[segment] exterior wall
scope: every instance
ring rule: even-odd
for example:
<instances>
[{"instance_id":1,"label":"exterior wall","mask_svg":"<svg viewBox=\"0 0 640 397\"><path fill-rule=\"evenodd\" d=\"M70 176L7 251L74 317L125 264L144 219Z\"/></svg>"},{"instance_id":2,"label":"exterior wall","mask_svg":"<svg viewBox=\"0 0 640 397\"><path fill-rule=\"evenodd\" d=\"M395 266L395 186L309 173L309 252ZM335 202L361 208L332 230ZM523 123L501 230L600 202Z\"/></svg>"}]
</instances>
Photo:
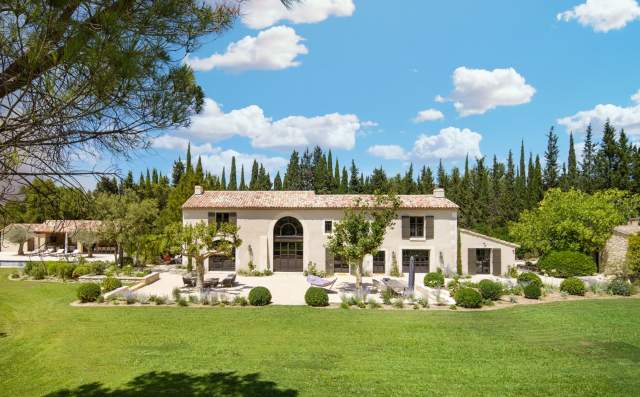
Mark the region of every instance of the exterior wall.
<instances>
[{"instance_id":1,"label":"exterior wall","mask_svg":"<svg viewBox=\"0 0 640 397\"><path fill-rule=\"evenodd\" d=\"M602 268L599 270L606 274L614 274L622 272L626 259L626 255L628 247L628 237L622 234L614 233L607 241L602 254Z\"/></svg>"},{"instance_id":2,"label":"exterior wall","mask_svg":"<svg viewBox=\"0 0 640 397\"><path fill-rule=\"evenodd\" d=\"M468 233L462 230L460 234L461 244L461 250L462 270L463 274L469 274L468 263L468 249L498 248L501 249L501 273L503 274L507 272L509 268L515 266L515 250L514 246L500 242L490 238L483 237L480 235ZM492 254L490 269L490 274L493 274L493 251Z\"/></svg>"},{"instance_id":3,"label":"exterior wall","mask_svg":"<svg viewBox=\"0 0 640 397\"><path fill-rule=\"evenodd\" d=\"M291 216L299 220L303 227L303 265L305 270L310 262L314 262L319 270L325 269L325 245L328 237L324 232L324 220L341 220L344 210L305 209L301 210L242 209L221 209L220 212L235 212L237 216L237 223L242 244L236 251L236 270L247 269L248 262L252 259L257 270L267 269L267 262L273 270L273 230L276 223L282 217ZM437 267L455 269L456 262L457 214L456 210L447 209L429 210L404 210L400 209L392 229L388 230L381 250L385 251L385 273L389 273L391 265L392 252L395 252L400 269L402 264L402 249L430 249L430 271L435 271ZM402 239L401 216L434 216L434 239ZM215 212L215 209L183 209L183 223L190 224L208 220L208 212ZM372 259L369 255L365 260L365 271L372 272ZM249 256L253 251L253 259Z\"/></svg>"}]
</instances>

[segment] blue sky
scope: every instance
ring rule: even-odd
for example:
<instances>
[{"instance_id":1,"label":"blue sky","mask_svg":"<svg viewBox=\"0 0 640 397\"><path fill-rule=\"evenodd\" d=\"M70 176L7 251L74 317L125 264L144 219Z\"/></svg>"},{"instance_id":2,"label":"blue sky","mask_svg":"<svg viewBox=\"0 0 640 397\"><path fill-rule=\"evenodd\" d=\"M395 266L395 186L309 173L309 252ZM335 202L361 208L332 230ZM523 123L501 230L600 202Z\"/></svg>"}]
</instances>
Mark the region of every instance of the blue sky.
<instances>
[{"instance_id":1,"label":"blue sky","mask_svg":"<svg viewBox=\"0 0 640 397\"><path fill-rule=\"evenodd\" d=\"M506 1L451 0L445 1L407 0L394 2L370 0L307 0L288 12L275 0L249 0L245 4L242 17L231 31L218 38L211 38L186 60L196 71L196 76L208 99L205 114L196 118L188 130L159 132L153 149L118 167L138 171L153 166L166 173L188 140L203 157L206 168L217 173L233 154L246 164L256 157L272 171L282 168L292 149L318 144L333 151L344 164L354 158L366 173L380 164L390 173L404 170L411 161L418 168L424 164L435 166L441 157L447 166L462 163L465 154L505 157L509 149L517 150L522 139L528 151L543 154L546 142L545 135L551 125L557 126L564 158L570 129L580 143L584 126L590 122L597 127L608 117L631 134L634 141L640 133L640 95L632 98L640 89L640 7L636 0L532 0ZM426 110L424 120L417 122L418 112Z\"/></svg>"}]
</instances>

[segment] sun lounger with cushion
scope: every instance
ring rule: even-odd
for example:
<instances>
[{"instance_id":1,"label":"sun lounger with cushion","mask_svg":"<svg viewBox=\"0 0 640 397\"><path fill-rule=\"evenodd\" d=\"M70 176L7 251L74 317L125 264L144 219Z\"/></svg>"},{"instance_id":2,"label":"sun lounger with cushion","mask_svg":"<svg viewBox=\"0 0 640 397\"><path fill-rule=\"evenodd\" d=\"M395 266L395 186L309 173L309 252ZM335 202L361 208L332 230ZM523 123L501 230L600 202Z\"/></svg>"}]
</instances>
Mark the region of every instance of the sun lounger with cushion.
<instances>
[{"instance_id":1,"label":"sun lounger with cushion","mask_svg":"<svg viewBox=\"0 0 640 397\"><path fill-rule=\"evenodd\" d=\"M334 284L337 280L337 277L332 280L325 279L314 275L308 275L307 278L307 282L311 285L316 287L325 288L331 289Z\"/></svg>"},{"instance_id":2,"label":"sun lounger with cushion","mask_svg":"<svg viewBox=\"0 0 640 397\"><path fill-rule=\"evenodd\" d=\"M233 286L235 282L236 274L234 273L225 277L222 281L222 286L225 287L231 287Z\"/></svg>"}]
</instances>

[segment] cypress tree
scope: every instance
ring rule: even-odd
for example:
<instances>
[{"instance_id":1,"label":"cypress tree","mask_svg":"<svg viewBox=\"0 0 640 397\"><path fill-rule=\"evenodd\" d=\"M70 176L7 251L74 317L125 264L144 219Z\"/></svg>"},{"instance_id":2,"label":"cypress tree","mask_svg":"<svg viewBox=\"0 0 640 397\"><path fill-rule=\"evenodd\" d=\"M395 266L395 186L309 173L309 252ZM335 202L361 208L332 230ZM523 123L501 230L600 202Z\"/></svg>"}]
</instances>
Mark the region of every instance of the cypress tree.
<instances>
[{"instance_id":1,"label":"cypress tree","mask_svg":"<svg viewBox=\"0 0 640 397\"><path fill-rule=\"evenodd\" d=\"M192 163L190 146L190 142L189 141L188 145L186 157L186 174L190 175L193 171Z\"/></svg>"},{"instance_id":2,"label":"cypress tree","mask_svg":"<svg viewBox=\"0 0 640 397\"><path fill-rule=\"evenodd\" d=\"M300 164L299 155L295 148L292 152L285 174L283 186L284 190L302 190L301 177Z\"/></svg>"},{"instance_id":3,"label":"cypress tree","mask_svg":"<svg viewBox=\"0 0 640 397\"><path fill-rule=\"evenodd\" d=\"M238 189L237 183L237 179L236 162L235 156L232 156L231 166L229 178L228 189L234 191Z\"/></svg>"},{"instance_id":4,"label":"cypress tree","mask_svg":"<svg viewBox=\"0 0 640 397\"><path fill-rule=\"evenodd\" d=\"M420 194L432 194L434 189L434 181L432 172L430 168L423 166L420 176L419 181L419 185L418 189Z\"/></svg>"},{"instance_id":5,"label":"cypress tree","mask_svg":"<svg viewBox=\"0 0 640 397\"><path fill-rule=\"evenodd\" d=\"M519 166L516 173L514 189L514 199L515 211L519 213L526 207L529 199L529 195L527 181L527 175L525 167L525 158L524 143L525 142L521 141L519 161Z\"/></svg>"},{"instance_id":6,"label":"cypress tree","mask_svg":"<svg viewBox=\"0 0 640 397\"><path fill-rule=\"evenodd\" d=\"M440 159L439 162L437 173L438 187L442 188L446 191L448 187L447 175L445 169L443 165L442 159Z\"/></svg>"},{"instance_id":7,"label":"cypress tree","mask_svg":"<svg viewBox=\"0 0 640 397\"><path fill-rule=\"evenodd\" d=\"M413 164L411 163L403 178L402 194L412 194L415 190L415 183L413 177Z\"/></svg>"},{"instance_id":8,"label":"cypress tree","mask_svg":"<svg viewBox=\"0 0 640 397\"><path fill-rule=\"evenodd\" d=\"M595 176L594 170L595 162L595 154L596 148L593 142L592 129L591 124L586 128L586 133L582 157L581 172L581 186L584 191L588 193L592 192L594 188L594 182L593 180Z\"/></svg>"},{"instance_id":9,"label":"cypress tree","mask_svg":"<svg viewBox=\"0 0 640 397\"><path fill-rule=\"evenodd\" d=\"M334 178L334 184L333 193L337 193L341 191L340 168L338 159L336 157L334 171L335 174L333 178Z\"/></svg>"},{"instance_id":10,"label":"cypress tree","mask_svg":"<svg viewBox=\"0 0 640 397\"><path fill-rule=\"evenodd\" d=\"M547 189L557 187L559 183L558 172L558 159L559 151L557 142L558 138L554 131L554 127L552 125L547 136L547 148L545 152L545 168L543 176L544 188Z\"/></svg>"},{"instance_id":11,"label":"cypress tree","mask_svg":"<svg viewBox=\"0 0 640 397\"><path fill-rule=\"evenodd\" d=\"M349 185L349 193L360 193L359 171L356 165L354 160L352 160L351 164Z\"/></svg>"},{"instance_id":12,"label":"cypress tree","mask_svg":"<svg viewBox=\"0 0 640 397\"><path fill-rule=\"evenodd\" d=\"M247 187L245 183L244 167L243 163L241 166L240 181L239 189L242 191L248 190L247 189Z\"/></svg>"},{"instance_id":13,"label":"cypress tree","mask_svg":"<svg viewBox=\"0 0 640 397\"><path fill-rule=\"evenodd\" d=\"M283 190L283 185L279 171L278 171L274 179L273 188L274 190L279 191Z\"/></svg>"},{"instance_id":14,"label":"cypress tree","mask_svg":"<svg viewBox=\"0 0 640 397\"><path fill-rule=\"evenodd\" d=\"M201 158L199 155L195 171L195 180L197 184L202 184L202 183L204 179L204 173Z\"/></svg>"},{"instance_id":15,"label":"cypress tree","mask_svg":"<svg viewBox=\"0 0 640 397\"><path fill-rule=\"evenodd\" d=\"M254 159L252 164L250 180L249 185L249 189L253 191L254 190L258 190L257 186L258 184L258 176L259 168L256 159Z\"/></svg>"},{"instance_id":16,"label":"cypress tree","mask_svg":"<svg viewBox=\"0 0 640 397\"><path fill-rule=\"evenodd\" d=\"M336 184L335 184L333 168L333 159L331 150L329 150L327 156L326 161L326 165L327 167L325 175L326 175L326 179L327 193L333 193L335 190Z\"/></svg>"},{"instance_id":17,"label":"cypress tree","mask_svg":"<svg viewBox=\"0 0 640 397\"><path fill-rule=\"evenodd\" d=\"M607 120L604 126L602 141L600 147L595 156L595 177L598 189L606 189L614 187L619 160L619 150L615 135L615 130L608 120Z\"/></svg>"},{"instance_id":18,"label":"cypress tree","mask_svg":"<svg viewBox=\"0 0 640 397\"><path fill-rule=\"evenodd\" d=\"M614 186L615 187L622 190L628 190L630 187L630 179L632 166L633 150L632 146L629 142L623 128L620 133L618 145L619 154L618 155L618 161Z\"/></svg>"},{"instance_id":19,"label":"cypress tree","mask_svg":"<svg viewBox=\"0 0 640 397\"><path fill-rule=\"evenodd\" d=\"M225 168L223 165L221 176L221 187L220 185L221 190L226 190L227 186L226 179L226 173Z\"/></svg>"},{"instance_id":20,"label":"cypress tree","mask_svg":"<svg viewBox=\"0 0 640 397\"><path fill-rule=\"evenodd\" d=\"M574 134L570 133L569 140L569 151L567 165L567 176L566 176L568 188L579 188L579 176L576 157L574 145L574 140L573 135Z\"/></svg>"},{"instance_id":21,"label":"cypress tree","mask_svg":"<svg viewBox=\"0 0 640 397\"><path fill-rule=\"evenodd\" d=\"M314 171L312 163L312 156L308 149L306 149L301 161L300 166L300 182L302 190L314 190L315 185L314 182Z\"/></svg>"},{"instance_id":22,"label":"cypress tree","mask_svg":"<svg viewBox=\"0 0 640 397\"><path fill-rule=\"evenodd\" d=\"M340 193L347 193L349 190L349 179L346 167L342 167L342 172L340 186Z\"/></svg>"},{"instance_id":23,"label":"cypress tree","mask_svg":"<svg viewBox=\"0 0 640 397\"><path fill-rule=\"evenodd\" d=\"M387 191L387 177L385 172L382 167L378 168L375 168L372 173L370 181L371 187L371 192L378 192L382 193Z\"/></svg>"}]
</instances>

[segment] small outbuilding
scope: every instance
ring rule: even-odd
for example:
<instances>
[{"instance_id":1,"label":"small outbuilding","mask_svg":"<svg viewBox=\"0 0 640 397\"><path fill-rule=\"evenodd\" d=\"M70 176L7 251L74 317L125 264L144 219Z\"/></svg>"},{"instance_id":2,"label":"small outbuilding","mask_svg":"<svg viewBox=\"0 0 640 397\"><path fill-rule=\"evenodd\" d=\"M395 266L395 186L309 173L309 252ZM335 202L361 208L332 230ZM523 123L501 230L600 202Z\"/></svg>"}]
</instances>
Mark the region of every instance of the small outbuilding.
<instances>
[{"instance_id":1,"label":"small outbuilding","mask_svg":"<svg viewBox=\"0 0 640 397\"><path fill-rule=\"evenodd\" d=\"M475 232L467 229L460 228L460 243L462 270L463 274L491 274L496 276L500 276L507 272L509 268L516 265L516 250L519 245Z\"/></svg>"}]
</instances>

